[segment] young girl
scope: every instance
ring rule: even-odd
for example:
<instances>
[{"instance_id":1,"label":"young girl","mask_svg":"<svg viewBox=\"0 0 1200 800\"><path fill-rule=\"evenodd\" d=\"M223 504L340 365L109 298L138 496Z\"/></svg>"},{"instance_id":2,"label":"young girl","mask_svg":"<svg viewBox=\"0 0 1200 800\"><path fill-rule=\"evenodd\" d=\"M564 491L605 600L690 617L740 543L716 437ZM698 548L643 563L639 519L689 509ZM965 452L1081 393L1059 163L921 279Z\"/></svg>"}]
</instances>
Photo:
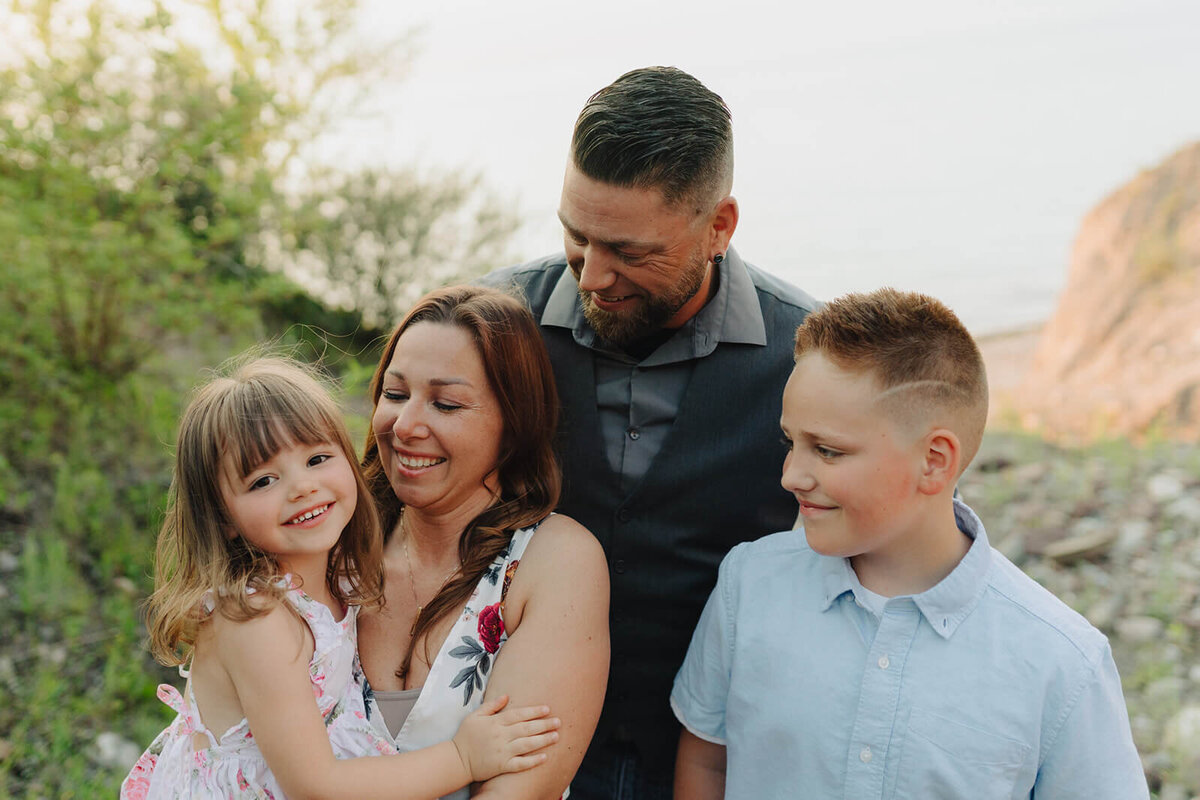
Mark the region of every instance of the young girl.
<instances>
[{"instance_id":1,"label":"young girl","mask_svg":"<svg viewBox=\"0 0 1200 800\"><path fill-rule=\"evenodd\" d=\"M359 604L378 603L382 590L381 539L378 520L336 405L322 385L297 362L257 358L202 387L185 412L180 426L170 503L156 551L156 588L148 606L151 650L163 664L178 665L187 682L184 698L170 685L159 686L159 697L179 713L133 768L120 790L123 799L194 797L251 798L433 798L500 773L527 769L547 759L540 750L556 740L559 720L547 718L547 707L502 710L506 697L484 706L464 721L451 741L402 755L371 730L364 697L370 691L357 661L355 619Z\"/></svg>"}]
</instances>

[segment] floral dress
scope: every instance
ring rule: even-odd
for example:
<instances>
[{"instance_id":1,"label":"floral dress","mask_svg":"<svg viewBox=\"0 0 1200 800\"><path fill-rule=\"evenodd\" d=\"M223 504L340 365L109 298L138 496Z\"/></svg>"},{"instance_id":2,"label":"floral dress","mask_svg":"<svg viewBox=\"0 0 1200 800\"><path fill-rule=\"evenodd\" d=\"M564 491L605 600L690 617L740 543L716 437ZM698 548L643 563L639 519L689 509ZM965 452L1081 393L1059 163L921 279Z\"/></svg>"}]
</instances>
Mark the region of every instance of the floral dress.
<instances>
[{"instance_id":1,"label":"floral dress","mask_svg":"<svg viewBox=\"0 0 1200 800\"><path fill-rule=\"evenodd\" d=\"M135 765L121 786L120 800L158 800L162 798L211 798L284 800L285 796L267 765L245 718L218 737L205 727L198 712L191 681L187 682L185 699L173 686L161 684L157 696L178 713L173 722L157 737ZM295 587L284 595L312 630L315 646L309 669L313 692L336 758L396 753L396 749L386 737L380 737L368 721L365 695L368 689L357 655L356 623L358 606L350 606L342 621L336 621L328 608ZM209 746L198 750L193 740L196 733L208 739Z\"/></svg>"},{"instance_id":2,"label":"floral dress","mask_svg":"<svg viewBox=\"0 0 1200 800\"><path fill-rule=\"evenodd\" d=\"M503 615L505 598L513 576L538 523L515 532L508 546L500 552L480 580L435 658L415 705L393 741L381 714L373 708L370 718L377 734L393 742L400 752L408 752L450 740L463 720L481 704L494 660L508 638ZM470 792L465 788L446 796L444 800L466 800Z\"/></svg>"}]
</instances>

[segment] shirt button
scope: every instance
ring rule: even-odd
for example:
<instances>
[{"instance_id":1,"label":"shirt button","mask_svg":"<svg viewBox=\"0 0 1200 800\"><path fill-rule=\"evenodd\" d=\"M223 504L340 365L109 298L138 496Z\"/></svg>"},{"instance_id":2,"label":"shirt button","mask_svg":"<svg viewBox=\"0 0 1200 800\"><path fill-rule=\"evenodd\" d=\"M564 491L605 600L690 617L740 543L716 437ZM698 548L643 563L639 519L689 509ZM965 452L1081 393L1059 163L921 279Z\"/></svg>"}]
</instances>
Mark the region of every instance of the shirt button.
<instances>
[{"instance_id":1,"label":"shirt button","mask_svg":"<svg viewBox=\"0 0 1200 800\"><path fill-rule=\"evenodd\" d=\"M624 573L626 569L626 563L623 559L619 559L614 562L614 571L620 574Z\"/></svg>"},{"instance_id":2,"label":"shirt button","mask_svg":"<svg viewBox=\"0 0 1200 800\"><path fill-rule=\"evenodd\" d=\"M877 663L880 669L886 670L890 666L890 662L889 658L885 654L879 658Z\"/></svg>"},{"instance_id":3,"label":"shirt button","mask_svg":"<svg viewBox=\"0 0 1200 800\"><path fill-rule=\"evenodd\" d=\"M870 747L864 747L860 753L860 760L864 763L869 763L872 759L872 753Z\"/></svg>"},{"instance_id":4,"label":"shirt button","mask_svg":"<svg viewBox=\"0 0 1200 800\"><path fill-rule=\"evenodd\" d=\"M630 428L628 431L629 439L637 441L640 437L640 431L636 428Z\"/></svg>"}]
</instances>

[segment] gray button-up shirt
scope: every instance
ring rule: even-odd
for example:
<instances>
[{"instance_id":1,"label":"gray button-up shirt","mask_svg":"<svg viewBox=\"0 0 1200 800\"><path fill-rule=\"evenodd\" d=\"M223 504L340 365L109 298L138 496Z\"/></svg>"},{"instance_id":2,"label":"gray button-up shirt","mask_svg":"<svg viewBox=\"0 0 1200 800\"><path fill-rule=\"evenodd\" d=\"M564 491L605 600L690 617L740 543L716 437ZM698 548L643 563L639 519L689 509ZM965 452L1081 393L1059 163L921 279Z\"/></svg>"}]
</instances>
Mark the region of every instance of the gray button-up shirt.
<instances>
[{"instance_id":1,"label":"gray button-up shirt","mask_svg":"<svg viewBox=\"0 0 1200 800\"><path fill-rule=\"evenodd\" d=\"M579 301L577 282L569 269L564 271L545 307L541 324L570 329L576 343L594 352L597 403L606 455L613 471L621 476L622 489L628 491L643 477L671 429L697 359L710 355L720 342L766 345L766 336L761 310L752 281L744 269L728 269L729 260L717 268L718 288L713 298L663 344L639 361L621 351L605 345L587 323Z\"/></svg>"}]
</instances>

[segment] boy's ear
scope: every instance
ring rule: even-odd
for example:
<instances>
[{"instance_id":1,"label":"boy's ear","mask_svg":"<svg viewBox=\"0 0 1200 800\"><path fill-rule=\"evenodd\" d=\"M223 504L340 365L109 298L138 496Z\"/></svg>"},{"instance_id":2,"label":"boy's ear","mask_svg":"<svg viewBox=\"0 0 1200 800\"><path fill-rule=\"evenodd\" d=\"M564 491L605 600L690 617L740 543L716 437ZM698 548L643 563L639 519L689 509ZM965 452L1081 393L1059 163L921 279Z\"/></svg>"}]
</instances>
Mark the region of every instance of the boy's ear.
<instances>
[{"instance_id":1,"label":"boy's ear","mask_svg":"<svg viewBox=\"0 0 1200 800\"><path fill-rule=\"evenodd\" d=\"M924 454L921 466L922 471L918 481L918 489L922 494L931 495L940 494L948 488L952 489L957 481L962 451L959 437L952 431L945 428L937 428L928 433L924 440Z\"/></svg>"}]
</instances>

